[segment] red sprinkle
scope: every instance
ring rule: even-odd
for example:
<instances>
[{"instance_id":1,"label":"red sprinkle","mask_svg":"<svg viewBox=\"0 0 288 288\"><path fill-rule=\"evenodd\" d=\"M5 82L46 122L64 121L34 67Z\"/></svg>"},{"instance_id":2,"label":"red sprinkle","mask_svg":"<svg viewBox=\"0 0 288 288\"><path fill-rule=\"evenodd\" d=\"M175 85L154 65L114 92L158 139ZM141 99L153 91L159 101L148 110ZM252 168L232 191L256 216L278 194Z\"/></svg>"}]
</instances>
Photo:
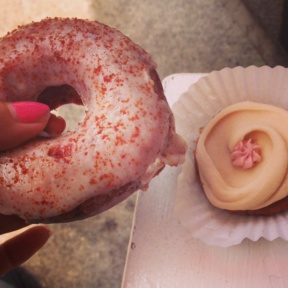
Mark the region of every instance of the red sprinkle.
<instances>
[{"instance_id":1,"label":"red sprinkle","mask_svg":"<svg viewBox=\"0 0 288 288\"><path fill-rule=\"evenodd\" d=\"M59 146L61 145L51 147L48 152L48 156L54 157L58 159L63 159L61 158L72 156L72 144L67 144L69 145Z\"/></svg>"}]
</instances>

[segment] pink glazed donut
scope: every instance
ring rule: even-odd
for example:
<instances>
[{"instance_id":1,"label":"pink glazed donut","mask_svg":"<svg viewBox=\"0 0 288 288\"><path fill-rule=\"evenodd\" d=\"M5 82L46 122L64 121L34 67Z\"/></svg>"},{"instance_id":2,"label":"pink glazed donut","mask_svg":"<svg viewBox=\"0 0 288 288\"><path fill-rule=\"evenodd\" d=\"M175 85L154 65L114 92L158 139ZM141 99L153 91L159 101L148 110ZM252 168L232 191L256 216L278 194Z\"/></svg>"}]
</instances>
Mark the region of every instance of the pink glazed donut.
<instances>
[{"instance_id":1,"label":"pink glazed donut","mask_svg":"<svg viewBox=\"0 0 288 288\"><path fill-rule=\"evenodd\" d=\"M112 207L139 189L147 189L150 180L162 170L166 164L174 166L183 162L187 144L175 133L174 118L165 98L160 80L155 70L156 66L148 54L120 32L97 22L75 19L48 19L20 27L2 38L0 42L0 101L37 101L48 104L52 110L66 103L84 104L86 111L85 119L75 129L55 138L46 139L38 137L20 147L0 153L0 213L8 215L15 214L31 223L43 222L50 223L74 221L92 216Z\"/></svg>"}]
</instances>

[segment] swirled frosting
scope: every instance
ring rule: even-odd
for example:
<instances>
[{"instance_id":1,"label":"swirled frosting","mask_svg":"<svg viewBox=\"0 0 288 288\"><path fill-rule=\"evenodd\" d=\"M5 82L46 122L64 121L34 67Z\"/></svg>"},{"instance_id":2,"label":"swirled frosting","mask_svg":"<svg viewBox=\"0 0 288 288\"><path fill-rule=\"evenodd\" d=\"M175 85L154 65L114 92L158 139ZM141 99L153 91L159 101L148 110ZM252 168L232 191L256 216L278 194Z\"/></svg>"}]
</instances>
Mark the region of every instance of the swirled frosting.
<instances>
[{"instance_id":1,"label":"swirled frosting","mask_svg":"<svg viewBox=\"0 0 288 288\"><path fill-rule=\"evenodd\" d=\"M288 195L288 177L287 173L288 165L288 112L283 109L270 105L251 102L241 102L225 108L212 119L203 130L197 142L196 155L196 159L203 188L210 202L215 206L223 209L232 210L254 210L262 208L282 199Z\"/></svg>"}]
</instances>

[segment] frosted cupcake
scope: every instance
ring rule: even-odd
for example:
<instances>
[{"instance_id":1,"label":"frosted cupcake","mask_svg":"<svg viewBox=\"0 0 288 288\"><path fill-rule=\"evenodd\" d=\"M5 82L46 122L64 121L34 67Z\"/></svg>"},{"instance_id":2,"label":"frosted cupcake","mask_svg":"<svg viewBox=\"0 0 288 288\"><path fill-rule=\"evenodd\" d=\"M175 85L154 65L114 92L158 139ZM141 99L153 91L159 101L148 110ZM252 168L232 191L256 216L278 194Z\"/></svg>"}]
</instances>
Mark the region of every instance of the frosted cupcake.
<instances>
[{"instance_id":1,"label":"frosted cupcake","mask_svg":"<svg viewBox=\"0 0 288 288\"><path fill-rule=\"evenodd\" d=\"M182 224L191 232L194 237L202 239L205 243L227 247L239 243L245 238L256 240L262 237L270 240L280 237L288 240L287 228L288 223L287 205L288 185L287 181L288 153L288 114L286 110L288 106L288 70L282 67L271 68L266 66L259 68L252 66L247 68L238 67L233 69L224 69L218 72L213 72L206 77L202 78L185 93L173 107L177 124L183 135L187 135L186 139L190 147L186 162L178 180L177 203L175 211Z\"/></svg>"},{"instance_id":2,"label":"frosted cupcake","mask_svg":"<svg viewBox=\"0 0 288 288\"><path fill-rule=\"evenodd\" d=\"M195 155L202 185L207 198L215 207L228 210L236 214L251 215L272 215L288 209L287 201L288 189L288 131L287 127L288 121L288 112L276 106L253 102L241 102L227 107L210 120L200 135L197 146Z\"/></svg>"}]
</instances>

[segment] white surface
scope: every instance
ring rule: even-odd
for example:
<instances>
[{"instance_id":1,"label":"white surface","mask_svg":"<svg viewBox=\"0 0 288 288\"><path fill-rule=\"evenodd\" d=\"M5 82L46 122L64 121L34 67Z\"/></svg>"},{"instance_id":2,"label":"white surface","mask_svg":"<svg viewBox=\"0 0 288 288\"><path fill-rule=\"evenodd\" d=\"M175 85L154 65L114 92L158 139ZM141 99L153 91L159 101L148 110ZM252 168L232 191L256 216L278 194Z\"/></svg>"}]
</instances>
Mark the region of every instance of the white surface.
<instances>
[{"instance_id":1,"label":"white surface","mask_svg":"<svg viewBox=\"0 0 288 288\"><path fill-rule=\"evenodd\" d=\"M132 231L123 280L122 287L127 288L161 287L165 288L186 287L208 288L227 287L243 287L247 288L254 287L269 288L288 287L288 242L278 239L270 242L261 238L257 243L246 239L241 244L227 248L223 248L207 245L197 239L192 238L189 234L177 221L173 212L177 177L181 168L173 168L167 167L158 177L153 180L148 191L139 193L135 212L134 225ZM171 104L192 84L200 78L203 74L175 74L166 78L163 82L166 95Z\"/></svg>"}]
</instances>

